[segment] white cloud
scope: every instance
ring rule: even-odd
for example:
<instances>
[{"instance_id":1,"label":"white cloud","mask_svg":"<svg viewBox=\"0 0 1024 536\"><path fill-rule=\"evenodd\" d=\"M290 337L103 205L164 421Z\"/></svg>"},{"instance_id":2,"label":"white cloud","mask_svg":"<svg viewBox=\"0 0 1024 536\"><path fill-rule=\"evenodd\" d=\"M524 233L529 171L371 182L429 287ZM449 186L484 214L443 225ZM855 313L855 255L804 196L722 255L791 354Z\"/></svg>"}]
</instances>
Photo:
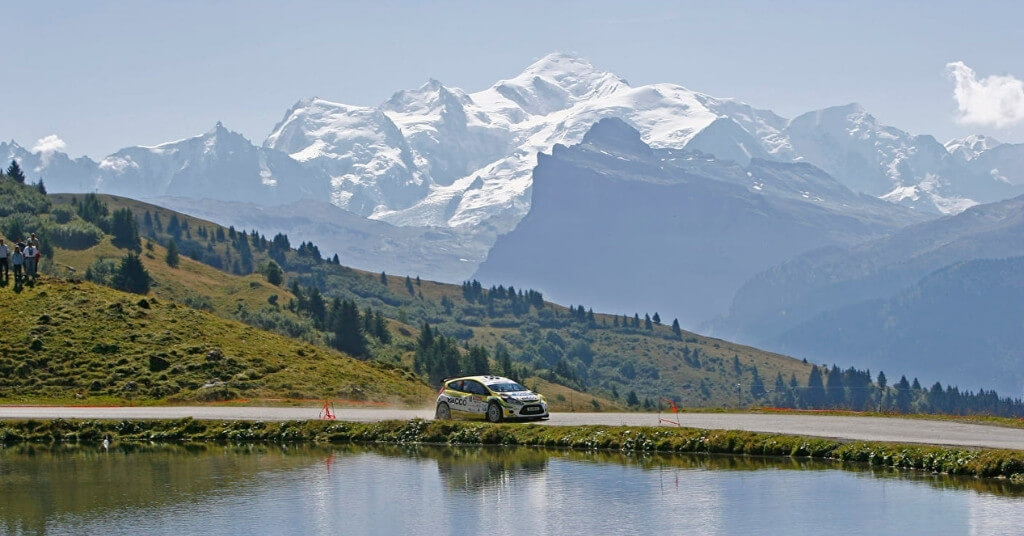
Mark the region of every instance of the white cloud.
<instances>
[{"instance_id":1,"label":"white cloud","mask_svg":"<svg viewBox=\"0 0 1024 536\"><path fill-rule=\"evenodd\" d=\"M55 134L52 134L38 140L31 150L34 153L39 153L48 154L65 149L66 143Z\"/></svg>"},{"instance_id":2,"label":"white cloud","mask_svg":"<svg viewBox=\"0 0 1024 536\"><path fill-rule=\"evenodd\" d=\"M989 76L982 79L977 78L975 71L962 62L958 61L946 64L948 75L955 80L954 97L958 104L959 116L956 120L963 124L990 126L1001 128L1011 126L1024 120L1024 82L1011 76Z\"/></svg>"}]
</instances>

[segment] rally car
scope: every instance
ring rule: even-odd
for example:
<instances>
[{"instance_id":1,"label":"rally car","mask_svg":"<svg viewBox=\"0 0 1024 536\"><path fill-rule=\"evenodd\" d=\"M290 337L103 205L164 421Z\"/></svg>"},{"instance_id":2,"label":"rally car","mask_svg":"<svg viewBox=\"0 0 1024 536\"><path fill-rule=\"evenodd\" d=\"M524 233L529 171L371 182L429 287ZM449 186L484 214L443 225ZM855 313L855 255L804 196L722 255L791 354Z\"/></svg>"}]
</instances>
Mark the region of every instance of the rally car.
<instances>
[{"instance_id":1,"label":"rally car","mask_svg":"<svg viewBox=\"0 0 1024 536\"><path fill-rule=\"evenodd\" d=\"M497 376L470 376L444 380L436 402L435 418L442 420L450 419L455 415L484 417L491 422L499 422L506 419L547 419L549 415L544 397L529 390L512 380Z\"/></svg>"}]
</instances>

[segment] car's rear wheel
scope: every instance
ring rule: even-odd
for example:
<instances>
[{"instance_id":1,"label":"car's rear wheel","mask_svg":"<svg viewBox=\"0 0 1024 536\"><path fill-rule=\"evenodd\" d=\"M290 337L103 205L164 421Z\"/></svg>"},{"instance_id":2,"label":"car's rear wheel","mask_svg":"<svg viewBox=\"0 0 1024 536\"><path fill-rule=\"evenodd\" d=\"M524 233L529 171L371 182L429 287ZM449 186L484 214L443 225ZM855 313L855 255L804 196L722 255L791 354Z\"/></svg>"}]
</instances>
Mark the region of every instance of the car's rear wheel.
<instances>
[{"instance_id":1,"label":"car's rear wheel","mask_svg":"<svg viewBox=\"0 0 1024 536\"><path fill-rule=\"evenodd\" d=\"M438 404L436 409L435 416L436 420L451 420L451 412L450 408L447 403L441 402L443 403Z\"/></svg>"},{"instance_id":2,"label":"car's rear wheel","mask_svg":"<svg viewBox=\"0 0 1024 536\"><path fill-rule=\"evenodd\" d=\"M495 402L491 402L488 407L486 414L486 417L489 422L496 423L501 422L502 418L502 410L499 404Z\"/></svg>"}]
</instances>

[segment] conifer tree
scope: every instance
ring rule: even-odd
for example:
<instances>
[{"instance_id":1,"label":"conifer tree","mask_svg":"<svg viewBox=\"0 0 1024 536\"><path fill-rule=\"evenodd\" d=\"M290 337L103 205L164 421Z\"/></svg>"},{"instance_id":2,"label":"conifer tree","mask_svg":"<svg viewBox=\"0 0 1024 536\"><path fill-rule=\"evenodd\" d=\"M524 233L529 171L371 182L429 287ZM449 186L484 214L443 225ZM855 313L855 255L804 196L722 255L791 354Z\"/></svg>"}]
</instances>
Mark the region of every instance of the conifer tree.
<instances>
[{"instance_id":1,"label":"conifer tree","mask_svg":"<svg viewBox=\"0 0 1024 536\"><path fill-rule=\"evenodd\" d=\"M341 351L357 357L365 357L367 353L366 340L360 324L359 312L355 302L348 300L342 300L336 298L332 301L329 322L332 335L332 346Z\"/></svg>"},{"instance_id":2,"label":"conifer tree","mask_svg":"<svg viewBox=\"0 0 1024 536\"><path fill-rule=\"evenodd\" d=\"M167 265L173 268L177 268L179 264L179 254L176 242L172 239L169 239L167 247L167 251L165 259Z\"/></svg>"},{"instance_id":3,"label":"conifer tree","mask_svg":"<svg viewBox=\"0 0 1024 536\"><path fill-rule=\"evenodd\" d=\"M35 187L37 191L38 192L43 195L46 195L47 193L42 177L36 184Z\"/></svg>"},{"instance_id":4,"label":"conifer tree","mask_svg":"<svg viewBox=\"0 0 1024 536\"><path fill-rule=\"evenodd\" d=\"M681 338L681 327L679 323L678 319L674 319L672 325L672 330L674 334L677 338Z\"/></svg>"},{"instance_id":5,"label":"conifer tree","mask_svg":"<svg viewBox=\"0 0 1024 536\"><path fill-rule=\"evenodd\" d=\"M653 322L660 325L661 323L661 319L660 315L656 312L655 312L652 318Z\"/></svg>"},{"instance_id":6,"label":"conifer tree","mask_svg":"<svg viewBox=\"0 0 1024 536\"><path fill-rule=\"evenodd\" d=\"M639 406L640 402L636 393L633 389L627 394L627 398L626 403L631 407Z\"/></svg>"},{"instance_id":7,"label":"conifer tree","mask_svg":"<svg viewBox=\"0 0 1024 536\"><path fill-rule=\"evenodd\" d=\"M263 269L263 273L269 283L276 286L280 286L283 281L283 271L279 265L273 260L268 260Z\"/></svg>"},{"instance_id":8,"label":"conifer tree","mask_svg":"<svg viewBox=\"0 0 1024 536\"><path fill-rule=\"evenodd\" d=\"M110 231L113 236L112 242L115 246L134 251L140 251L141 249L136 219L130 209L126 207L115 211L111 217Z\"/></svg>"},{"instance_id":9,"label":"conifer tree","mask_svg":"<svg viewBox=\"0 0 1024 536\"><path fill-rule=\"evenodd\" d=\"M645 312L645 315L644 326L646 330L652 330L653 328L651 317L647 314Z\"/></svg>"},{"instance_id":10,"label":"conifer tree","mask_svg":"<svg viewBox=\"0 0 1024 536\"><path fill-rule=\"evenodd\" d=\"M823 407L825 400L825 392L821 372L817 366L812 366L804 399L806 407L811 408L819 408Z\"/></svg>"},{"instance_id":11,"label":"conifer tree","mask_svg":"<svg viewBox=\"0 0 1024 536\"><path fill-rule=\"evenodd\" d=\"M17 161L12 159L11 163L8 168L6 174L10 178L15 181L24 185L26 178L22 170Z\"/></svg>"},{"instance_id":12,"label":"conifer tree","mask_svg":"<svg viewBox=\"0 0 1024 536\"><path fill-rule=\"evenodd\" d=\"M911 386L905 376L901 376L900 381L895 385L896 391L896 407L898 411L905 413L909 411L911 407Z\"/></svg>"},{"instance_id":13,"label":"conifer tree","mask_svg":"<svg viewBox=\"0 0 1024 536\"><path fill-rule=\"evenodd\" d=\"M143 265L139 256L135 253L128 253L121 261L113 276L112 284L116 289L137 294L144 294L148 293L151 284L151 280L150 276Z\"/></svg>"},{"instance_id":14,"label":"conifer tree","mask_svg":"<svg viewBox=\"0 0 1024 536\"><path fill-rule=\"evenodd\" d=\"M827 377L826 384L826 393L828 405L833 408L843 408L846 402L846 396L845 387L842 378L842 373L836 364L834 364Z\"/></svg>"},{"instance_id":15,"label":"conifer tree","mask_svg":"<svg viewBox=\"0 0 1024 536\"><path fill-rule=\"evenodd\" d=\"M766 390L764 386L763 381L759 375L758 369L754 365L752 372L752 378L750 392L755 400L759 399L766 394Z\"/></svg>"}]
</instances>

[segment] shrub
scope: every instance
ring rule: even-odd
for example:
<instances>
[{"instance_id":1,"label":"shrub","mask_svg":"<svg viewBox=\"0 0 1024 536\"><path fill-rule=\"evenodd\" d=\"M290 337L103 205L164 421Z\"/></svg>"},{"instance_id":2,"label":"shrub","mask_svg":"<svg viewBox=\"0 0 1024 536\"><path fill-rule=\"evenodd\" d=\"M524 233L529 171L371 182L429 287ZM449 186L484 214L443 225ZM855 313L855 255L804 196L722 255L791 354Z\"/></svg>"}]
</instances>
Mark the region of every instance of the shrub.
<instances>
[{"instance_id":1,"label":"shrub","mask_svg":"<svg viewBox=\"0 0 1024 536\"><path fill-rule=\"evenodd\" d=\"M48 226L47 231L48 240L52 245L66 249L77 250L86 249L99 243L103 236L102 230L90 223L81 220L71 223Z\"/></svg>"},{"instance_id":2,"label":"shrub","mask_svg":"<svg viewBox=\"0 0 1024 536\"><path fill-rule=\"evenodd\" d=\"M59 224L67 224L75 217L75 211L70 206L64 205L59 205L54 207L50 210L50 214L54 221Z\"/></svg>"}]
</instances>

